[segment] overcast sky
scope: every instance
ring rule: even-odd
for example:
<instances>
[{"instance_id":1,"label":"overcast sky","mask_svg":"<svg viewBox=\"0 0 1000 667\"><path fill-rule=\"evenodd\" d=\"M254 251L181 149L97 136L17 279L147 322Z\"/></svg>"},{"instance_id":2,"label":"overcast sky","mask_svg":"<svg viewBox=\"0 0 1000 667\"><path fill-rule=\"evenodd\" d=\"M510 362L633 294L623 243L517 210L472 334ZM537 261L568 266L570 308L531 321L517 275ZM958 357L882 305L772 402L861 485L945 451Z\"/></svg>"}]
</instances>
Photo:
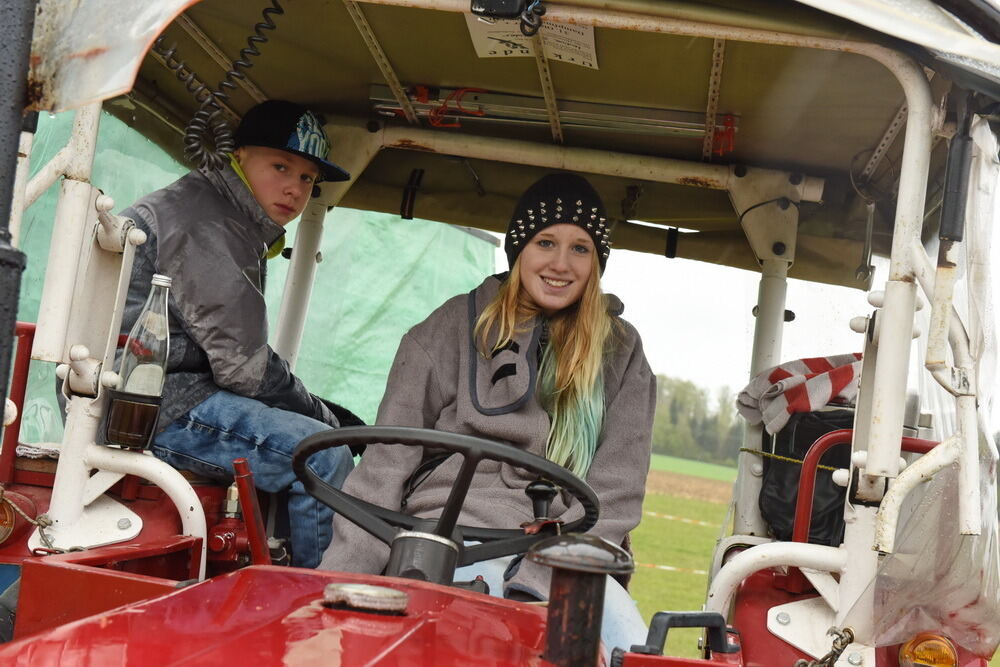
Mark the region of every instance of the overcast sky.
<instances>
[{"instance_id":1,"label":"overcast sky","mask_svg":"<svg viewBox=\"0 0 1000 667\"><path fill-rule=\"evenodd\" d=\"M625 317L639 329L650 364L655 372L691 380L705 387L728 386L735 391L746 385L751 355L754 320L752 311L757 299L759 274L690 260L668 259L645 253L613 251L602 283L605 290L619 295L626 303ZM783 359L861 351L862 339L848 328L849 318L870 312L863 293L857 290L803 283L791 280L785 306L797 316L783 331Z\"/></svg>"}]
</instances>

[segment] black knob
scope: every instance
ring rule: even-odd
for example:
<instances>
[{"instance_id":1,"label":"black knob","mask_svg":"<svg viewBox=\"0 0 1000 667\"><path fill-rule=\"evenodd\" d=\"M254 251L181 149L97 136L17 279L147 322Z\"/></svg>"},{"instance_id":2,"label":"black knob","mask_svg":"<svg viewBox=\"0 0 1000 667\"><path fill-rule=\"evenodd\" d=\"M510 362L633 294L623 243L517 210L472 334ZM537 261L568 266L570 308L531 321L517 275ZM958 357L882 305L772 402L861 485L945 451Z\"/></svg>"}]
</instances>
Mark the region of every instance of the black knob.
<instances>
[{"instance_id":1,"label":"black knob","mask_svg":"<svg viewBox=\"0 0 1000 667\"><path fill-rule=\"evenodd\" d=\"M538 479L527 486L525 490L526 495L531 499L535 519L539 519L548 518L550 506L558 491L554 484L547 480L543 479Z\"/></svg>"}]
</instances>

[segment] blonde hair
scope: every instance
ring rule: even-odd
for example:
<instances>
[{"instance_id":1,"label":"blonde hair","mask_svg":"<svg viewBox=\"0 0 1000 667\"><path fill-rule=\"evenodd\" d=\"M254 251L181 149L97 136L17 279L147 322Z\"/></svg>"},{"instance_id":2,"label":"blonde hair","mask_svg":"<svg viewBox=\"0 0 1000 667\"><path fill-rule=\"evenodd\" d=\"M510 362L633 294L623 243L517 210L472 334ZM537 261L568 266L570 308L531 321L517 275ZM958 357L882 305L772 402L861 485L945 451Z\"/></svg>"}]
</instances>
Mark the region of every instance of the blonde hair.
<instances>
[{"instance_id":1,"label":"blonde hair","mask_svg":"<svg viewBox=\"0 0 1000 667\"><path fill-rule=\"evenodd\" d=\"M540 364L537 390L540 404L550 415L551 425L547 440L546 457L582 477L586 475L596 451L604 414L604 400L602 366L605 347L611 334L613 318L608 314L606 298L600 287L600 268L594 252L592 270L580 300L549 317L549 339ZM541 313L539 308L529 298L521 283L519 261L515 261L507 279L502 283L496 296L477 319L474 332L481 353L485 356L511 343L521 324ZM493 330L497 334L491 345L490 339Z\"/></svg>"}]
</instances>

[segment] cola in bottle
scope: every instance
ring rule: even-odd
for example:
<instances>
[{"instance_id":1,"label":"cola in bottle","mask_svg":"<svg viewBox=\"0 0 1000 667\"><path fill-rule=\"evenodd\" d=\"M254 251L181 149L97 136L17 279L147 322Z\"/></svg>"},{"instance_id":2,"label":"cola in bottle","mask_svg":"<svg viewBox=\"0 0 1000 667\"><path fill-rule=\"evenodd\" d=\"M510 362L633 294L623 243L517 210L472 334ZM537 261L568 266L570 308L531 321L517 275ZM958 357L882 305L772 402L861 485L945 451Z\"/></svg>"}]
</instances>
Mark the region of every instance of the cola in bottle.
<instances>
[{"instance_id":1,"label":"cola in bottle","mask_svg":"<svg viewBox=\"0 0 1000 667\"><path fill-rule=\"evenodd\" d=\"M110 402L106 433L107 443L130 449L145 449L149 444L155 431L158 418L169 350L169 335L167 301L171 278L156 273L152 278L150 292L142 309L127 338L121 358L119 387L109 391Z\"/></svg>"}]
</instances>

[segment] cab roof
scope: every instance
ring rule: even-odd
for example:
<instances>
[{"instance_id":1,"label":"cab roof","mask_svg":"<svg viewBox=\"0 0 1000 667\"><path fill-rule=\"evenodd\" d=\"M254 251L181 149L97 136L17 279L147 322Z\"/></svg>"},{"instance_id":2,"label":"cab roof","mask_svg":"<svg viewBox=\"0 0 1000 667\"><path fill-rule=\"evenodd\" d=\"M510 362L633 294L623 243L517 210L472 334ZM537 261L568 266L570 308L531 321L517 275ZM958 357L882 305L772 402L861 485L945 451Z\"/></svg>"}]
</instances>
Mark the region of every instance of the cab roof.
<instances>
[{"instance_id":1,"label":"cab roof","mask_svg":"<svg viewBox=\"0 0 1000 667\"><path fill-rule=\"evenodd\" d=\"M298 0L294 3L188 0L186 10L163 31L162 40L143 57L131 92L106 102L106 108L180 158L183 146L182 131L199 106L176 70L216 89L231 61L243 56L251 65L223 104L231 122L262 98L291 99L326 113L384 127L414 126L454 136L514 139L548 147L563 146L604 150L636 157L663 157L703 164L765 167L823 179L822 201L801 203L798 250L789 276L854 287L867 287L856 274L866 235L866 200L876 200L873 239L875 251L887 251L894 209L905 108L904 93L891 70L852 45L872 45L901 52L925 65L935 100L948 118L951 90L957 85L978 90L987 103L998 87L988 60L964 59L919 45L803 3L779 0L577 0L572 4L549 0L544 24L592 33L593 48L547 61L552 96L561 111L557 133L546 110L544 78L534 57L479 57L472 34L485 28L468 14L468 0L383 0L361 3L326 0ZM413 209L417 217L502 232L519 193L546 170L496 160L460 158L438 152L386 149L378 154L341 201L341 205L396 214L415 169L423 170ZM701 187L603 175L591 177L613 216L654 227L657 233L626 234L632 249L662 254L666 227L681 229L675 255L750 269L758 267L726 190ZM387 82L386 70L398 79L417 115L409 121ZM933 156L928 201L937 197L945 142L939 142ZM594 14L615 19L620 28L586 25ZM254 39L259 56L245 50L254 32L267 40ZM39 106L59 107L59 100L40 95ZM887 31L886 24L859 13L870 24ZM963 22L964 33L991 47ZM504 44L495 32L479 42ZM560 35L542 30L550 47ZM640 31L623 29L648 24Z\"/></svg>"}]
</instances>

